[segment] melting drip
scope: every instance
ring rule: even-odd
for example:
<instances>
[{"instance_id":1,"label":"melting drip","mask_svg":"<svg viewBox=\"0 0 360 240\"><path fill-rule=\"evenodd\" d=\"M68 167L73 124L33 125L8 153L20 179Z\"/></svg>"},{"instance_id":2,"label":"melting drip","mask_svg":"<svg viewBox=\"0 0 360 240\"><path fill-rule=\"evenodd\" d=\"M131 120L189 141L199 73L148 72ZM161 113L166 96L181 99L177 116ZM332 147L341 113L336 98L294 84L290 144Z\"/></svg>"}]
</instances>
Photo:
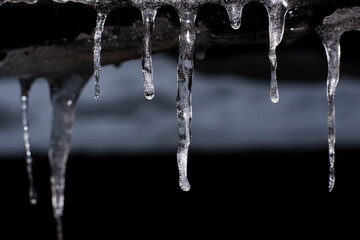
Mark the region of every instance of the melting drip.
<instances>
[{"instance_id":1,"label":"melting drip","mask_svg":"<svg viewBox=\"0 0 360 240\"><path fill-rule=\"evenodd\" d=\"M34 186L33 175L33 159L32 155L30 142L29 125L29 92L33 83L36 78L31 76L21 76L19 79L21 86L21 105L22 117L23 135L24 143L25 147L26 157L27 170L29 182L29 200L31 204L35 205L37 202L37 194L36 190Z\"/></svg>"},{"instance_id":2,"label":"melting drip","mask_svg":"<svg viewBox=\"0 0 360 240\"><path fill-rule=\"evenodd\" d=\"M324 42L324 46L326 51L328 63L327 91L328 115L328 140L329 162L329 181L328 188L330 193L333 190L335 182L335 170L334 166L335 162L335 145L336 137L335 114L335 93L337 85L339 81L340 57L340 39L335 39L337 40Z\"/></svg>"},{"instance_id":3,"label":"melting drip","mask_svg":"<svg viewBox=\"0 0 360 240\"><path fill-rule=\"evenodd\" d=\"M285 0L281 0L276 2L270 0L265 2L265 6L267 10L269 19L269 40L270 38L269 47L269 58L271 65L271 73L270 94L270 98L273 103L277 103L279 100L278 86L276 73L277 65L276 47L279 45L282 39L284 30L285 21L285 17L288 10L288 6Z\"/></svg>"},{"instance_id":4,"label":"melting drip","mask_svg":"<svg viewBox=\"0 0 360 240\"><path fill-rule=\"evenodd\" d=\"M100 12L97 13L97 18L95 31L94 36L94 45L93 54L94 66L95 86L95 99L98 99L100 95L100 87L99 83L101 66L101 47L102 49L101 43L101 39L104 28L104 26L107 16L107 14Z\"/></svg>"},{"instance_id":5,"label":"melting drip","mask_svg":"<svg viewBox=\"0 0 360 240\"><path fill-rule=\"evenodd\" d=\"M53 111L51 142L48 154L51 170L51 174L50 179L51 183L53 211L54 217L57 223L58 240L62 240L62 223L61 219L63 214L64 200L65 181L66 165L71 146L72 128L74 122L76 102L84 85L86 82L86 78L76 75L72 75L63 78L51 79L49 81L51 92L51 100Z\"/></svg>"},{"instance_id":6,"label":"melting drip","mask_svg":"<svg viewBox=\"0 0 360 240\"><path fill-rule=\"evenodd\" d=\"M226 3L230 1L226 0L224 6L228 14L230 22L232 28L236 30L240 28L241 24L242 11L244 6L246 3L246 1L241 1L228 3Z\"/></svg>"},{"instance_id":7,"label":"melting drip","mask_svg":"<svg viewBox=\"0 0 360 240\"><path fill-rule=\"evenodd\" d=\"M144 26L144 34L142 54L142 71L144 78L144 93L145 97L149 100L153 99L155 91L154 88L153 79L152 58L151 41L153 26L157 11L156 9L151 9L147 8L141 11L142 15L142 18Z\"/></svg>"},{"instance_id":8,"label":"melting drip","mask_svg":"<svg viewBox=\"0 0 360 240\"><path fill-rule=\"evenodd\" d=\"M196 13L192 11L183 11L179 13L181 27L179 39L179 56L177 70L177 96L176 101L179 132L179 144L177 152L177 159L179 171L179 185L183 191L187 191L191 188L187 178L187 171L188 151L190 143L191 135L192 104L191 94L193 75L193 59L194 45L196 36L195 31L195 23Z\"/></svg>"}]
</instances>

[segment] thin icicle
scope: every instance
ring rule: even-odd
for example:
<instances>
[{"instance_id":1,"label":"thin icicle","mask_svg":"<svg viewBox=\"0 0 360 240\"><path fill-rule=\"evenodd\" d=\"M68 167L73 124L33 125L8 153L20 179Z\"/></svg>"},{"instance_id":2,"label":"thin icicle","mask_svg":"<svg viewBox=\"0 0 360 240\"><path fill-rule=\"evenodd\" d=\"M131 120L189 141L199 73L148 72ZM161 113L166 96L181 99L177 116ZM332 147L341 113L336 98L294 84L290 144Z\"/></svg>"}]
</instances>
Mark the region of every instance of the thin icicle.
<instances>
[{"instance_id":1,"label":"thin icicle","mask_svg":"<svg viewBox=\"0 0 360 240\"><path fill-rule=\"evenodd\" d=\"M247 2L248 1L238 1L228 0L224 0L223 6L224 6L228 14L230 22L231 27L236 30L240 28L241 24L242 11L244 6Z\"/></svg>"},{"instance_id":2,"label":"thin icicle","mask_svg":"<svg viewBox=\"0 0 360 240\"><path fill-rule=\"evenodd\" d=\"M194 45L196 36L195 31L195 23L196 13L192 11L181 11L179 14L181 27L179 39L179 57L177 71L177 96L176 100L177 106L177 113L179 132L179 146L177 152L177 159L179 170L179 185L183 191L187 191L191 188L187 178L187 173L188 151L190 143L191 135L192 104L191 94L193 75L193 59Z\"/></svg>"},{"instance_id":3,"label":"thin icicle","mask_svg":"<svg viewBox=\"0 0 360 240\"><path fill-rule=\"evenodd\" d=\"M145 97L149 100L153 99L155 93L153 80L152 57L152 46L151 48L152 43L151 42L153 26L157 11L156 9L155 9L146 8L141 11L142 15L143 25L144 23L144 36L143 40L142 59L142 71L144 78L144 93Z\"/></svg>"},{"instance_id":4,"label":"thin icicle","mask_svg":"<svg viewBox=\"0 0 360 240\"><path fill-rule=\"evenodd\" d=\"M321 25L316 29L322 40L326 53L328 64L327 89L328 117L328 141L329 163L329 178L328 189L330 193L335 185L335 149L336 135L335 112L335 92L339 81L340 61L340 57L341 53L340 48L340 38L344 32L353 30L360 31L360 7L349 8L339 9L329 16L325 17Z\"/></svg>"},{"instance_id":5,"label":"thin icicle","mask_svg":"<svg viewBox=\"0 0 360 240\"><path fill-rule=\"evenodd\" d=\"M33 83L36 78L32 76L21 76L19 79L21 86L21 105L22 117L23 135L26 157L27 170L29 182L29 202L34 205L38 202L37 195L36 190L34 186L33 175L33 159L32 155L30 142L29 125L29 92Z\"/></svg>"},{"instance_id":6,"label":"thin icicle","mask_svg":"<svg viewBox=\"0 0 360 240\"><path fill-rule=\"evenodd\" d=\"M94 45L93 54L94 66L95 86L95 99L98 99L100 95L100 87L99 83L101 67L101 47L102 49L101 42L102 34L104 29L104 25L107 17L107 14L99 11L97 14L97 18L95 31L94 36Z\"/></svg>"},{"instance_id":7,"label":"thin icicle","mask_svg":"<svg viewBox=\"0 0 360 240\"><path fill-rule=\"evenodd\" d=\"M288 10L288 6L287 1L283 0L269 0L265 2L265 6L267 10L268 14L269 22L269 58L271 65L271 73L270 94L270 98L273 103L277 103L279 100L278 86L276 73L277 65L276 47L279 45L282 39L284 30L285 22L285 17Z\"/></svg>"},{"instance_id":8,"label":"thin icicle","mask_svg":"<svg viewBox=\"0 0 360 240\"><path fill-rule=\"evenodd\" d=\"M323 43L326 51L328 63L327 91L328 115L328 140L329 162L329 182L328 187L330 193L333 190L335 182L335 170L334 166L335 162L335 147L336 135L335 112L335 93L339 80L340 58L340 39L337 39L334 41Z\"/></svg>"},{"instance_id":9,"label":"thin icicle","mask_svg":"<svg viewBox=\"0 0 360 240\"><path fill-rule=\"evenodd\" d=\"M84 85L86 82L86 78L76 75L72 75L66 77L49 80L51 91L51 100L53 111L51 142L48 154L49 154L49 159L51 170L51 174L50 178L51 182L52 197L52 201L54 217L57 223L57 229L58 239L62 240L62 227L61 218L63 214L64 200L65 181L66 165L71 146L72 128L74 122L76 102Z\"/></svg>"}]
</instances>

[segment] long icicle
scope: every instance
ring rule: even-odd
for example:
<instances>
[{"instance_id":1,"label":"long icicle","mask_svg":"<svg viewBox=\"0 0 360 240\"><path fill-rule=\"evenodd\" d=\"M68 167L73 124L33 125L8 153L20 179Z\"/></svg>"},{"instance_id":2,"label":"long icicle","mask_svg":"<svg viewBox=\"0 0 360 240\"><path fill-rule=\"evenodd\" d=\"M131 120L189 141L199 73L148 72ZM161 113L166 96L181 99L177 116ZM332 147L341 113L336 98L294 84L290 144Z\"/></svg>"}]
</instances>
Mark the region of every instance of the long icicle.
<instances>
[{"instance_id":1,"label":"long icicle","mask_svg":"<svg viewBox=\"0 0 360 240\"><path fill-rule=\"evenodd\" d=\"M269 58L271 65L271 73L270 94L270 98L273 103L277 103L279 100L279 96L277 78L276 74L277 64L276 48L280 43L282 39L284 31L285 19L286 14L288 10L288 6L286 0L280 0L276 1L272 0L265 1L265 6L267 10L269 19Z\"/></svg>"},{"instance_id":2,"label":"long icicle","mask_svg":"<svg viewBox=\"0 0 360 240\"><path fill-rule=\"evenodd\" d=\"M329 163L329 178L328 189L330 193L333 189L335 184L335 166L334 168L335 160L335 148L336 134L335 111L335 93L339 80L340 58L340 39L334 39L331 41L327 41L323 43L325 48L327 57L328 65L327 88L328 117L328 141Z\"/></svg>"},{"instance_id":3,"label":"long icicle","mask_svg":"<svg viewBox=\"0 0 360 240\"><path fill-rule=\"evenodd\" d=\"M144 28L143 46L142 53L142 71L144 79L144 93L145 97L149 100L153 99L155 93L153 79L152 55L152 49L151 44L152 32L157 11L156 9L145 8L141 11Z\"/></svg>"},{"instance_id":4,"label":"long icicle","mask_svg":"<svg viewBox=\"0 0 360 240\"><path fill-rule=\"evenodd\" d=\"M94 36L94 41L93 56L94 66L95 86L95 96L94 94L95 99L98 99L100 95L100 85L99 85L101 66L101 47L102 49L101 42L102 34L104 29L104 25L107 17L107 14L99 11L97 14L97 18L95 31Z\"/></svg>"},{"instance_id":5,"label":"long icicle","mask_svg":"<svg viewBox=\"0 0 360 240\"><path fill-rule=\"evenodd\" d=\"M33 159L32 155L30 142L29 125L29 92L33 83L37 79L32 76L20 76L19 79L21 87L21 105L22 117L23 135L24 143L25 147L26 157L27 170L29 182L29 202L34 205L37 203L38 199L36 190L34 186L33 173Z\"/></svg>"},{"instance_id":6,"label":"long icicle","mask_svg":"<svg viewBox=\"0 0 360 240\"><path fill-rule=\"evenodd\" d=\"M71 146L72 128L74 122L76 102L84 85L86 82L86 78L76 75L66 76L66 77L49 80L51 92L51 100L53 111L51 142L48 154L51 170L51 176L50 176L52 195L52 201L54 217L57 224L57 232L58 240L63 240L62 220L61 219L63 214L64 200L65 181L66 165Z\"/></svg>"},{"instance_id":7,"label":"long icicle","mask_svg":"<svg viewBox=\"0 0 360 240\"><path fill-rule=\"evenodd\" d=\"M190 185L187 178L187 173L188 151L190 145L191 133L192 105L191 93L193 76L193 59L194 45L196 36L195 29L195 25L196 13L192 11L179 11L181 27L179 39L179 56L177 70L177 96L176 101L179 132L179 144L177 152L177 159L179 171L179 185L183 191L190 191Z\"/></svg>"}]
</instances>

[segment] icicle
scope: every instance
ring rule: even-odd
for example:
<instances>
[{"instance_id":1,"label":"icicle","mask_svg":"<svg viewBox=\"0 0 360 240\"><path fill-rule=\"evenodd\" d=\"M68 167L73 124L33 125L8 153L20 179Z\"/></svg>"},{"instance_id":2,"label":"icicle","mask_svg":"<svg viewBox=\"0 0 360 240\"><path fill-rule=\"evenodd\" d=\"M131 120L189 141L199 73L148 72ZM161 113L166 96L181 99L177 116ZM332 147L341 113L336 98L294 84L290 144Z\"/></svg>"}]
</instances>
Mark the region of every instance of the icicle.
<instances>
[{"instance_id":1,"label":"icicle","mask_svg":"<svg viewBox=\"0 0 360 240\"><path fill-rule=\"evenodd\" d=\"M32 85L36 78L32 76L21 76L19 79L21 86L21 106L22 116L23 136L26 154L26 158L27 170L29 182L29 200L31 204L35 205L37 202L37 194L36 190L34 186L33 177L33 159L31 150L29 130L29 92Z\"/></svg>"},{"instance_id":2,"label":"icicle","mask_svg":"<svg viewBox=\"0 0 360 240\"><path fill-rule=\"evenodd\" d=\"M340 38L344 32L353 30L360 31L360 7L356 7L339 9L330 15L324 18L322 23L316 30L321 38L325 49L328 63L327 90L328 114L328 141L329 163L329 182L328 187L329 193L333 190L335 183L335 149L336 135L335 112L335 92L339 81L340 61Z\"/></svg>"},{"instance_id":3,"label":"icicle","mask_svg":"<svg viewBox=\"0 0 360 240\"><path fill-rule=\"evenodd\" d=\"M340 46L339 39L335 39L337 40L324 43L324 46L326 51L328 63L327 91L328 113L328 139L329 161L329 181L328 188L330 193L333 190L335 182L335 170L334 166L335 162L335 145L336 137L335 114L335 93L337 85L339 81L340 57Z\"/></svg>"},{"instance_id":4,"label":"icicle","mask_svg":"<svg viewBox=\"0 0 360 240\"><path fill-rule=\"evenodd\" d=\"M179 39L179 55L177 71L177 96L176 100L177 106L177 114L179 130L179 146L177 152L177 159L179 170L179 185L183 191L187 191L191 188L187 178L187 171L188 149L190 144L191 134L192 105L191 100L191 94L193 75L193 60L194 44L196 36L195 31L195 23L196 13L190 10L186 11L180 11L180 23L181 27Z\"/></svg>"},{"instance_id":5,"label":"icicle","mask_svg":"<svg viewBox=\"0 0 360 240\"><path fill-rule=\"evenodd\" d=\"M284 30L285 21L285 17L288 10L288 3L284 0L269 0L265 2L265 6L267 10L269 19L269 58L271 65L271 75L270 94L270 98L273 103L277 103L279 101L279 97L277 79L276 73L277 65L276 47L279 45L282 39Z\"/></svg>"},{"instance_id":6,"label":"icicle","mask_svg":"<svg viewBox=\"0 0 360 240\"><path fill-rule=\"evenodd\" d=\"M51 182L52 197L52 201L54 217L57 223L58 240L62 240L62 227L61 218L63 213L66 165L71 146L72 128L74 121L76 103L82 89L87 79L76 74L62 78L53 79L49 80L51 92L51 100L53 111L51 142L48 154L49 154L49 159L51 170L51 174L50 178Z\"/></svg>"},{"instance_id":7,"label":"icicle","mask_svg":"<svg viewBox=\"0 0 360 240\"><path fill-rule=\"evenodd\" d=\"M95 99L98 99L100 95L100 89L99 82L101 66L101 39L104 28L104 26L107 16L107 14L99 11L97 14L97 19L95 31L94 36L94 45L93 54L94 66L95 86Z\"/></svg>"},{"instance_id":8,"label":"icicle","mask_svg":"<svg viewBox=\"0 0 360 240\"><path fill-rule=\"evenodd\" d=\"M153 99L154 95L153 73L152 66L152 57L151 42L153 26L157 11L156 9L155 9L146 8L141 11L142 15L142 18L144 26L144 36L143 40L142 59L142 71L144 78L144 93L145 97L149 100Z\"/></svg>"},{"instance_id":9,"label":"icicle","mask_svg":"<svg viewBox=\"0 0 360 240\"><path fill-rule=\"evenodd\" d=\"M235 30L240 28L241 24L242 11L244 6L247 2L248 1L240 1L224 0L224 4L223 5L225 8L228 14L231 26Z\"/></svg>"}]
</instances>

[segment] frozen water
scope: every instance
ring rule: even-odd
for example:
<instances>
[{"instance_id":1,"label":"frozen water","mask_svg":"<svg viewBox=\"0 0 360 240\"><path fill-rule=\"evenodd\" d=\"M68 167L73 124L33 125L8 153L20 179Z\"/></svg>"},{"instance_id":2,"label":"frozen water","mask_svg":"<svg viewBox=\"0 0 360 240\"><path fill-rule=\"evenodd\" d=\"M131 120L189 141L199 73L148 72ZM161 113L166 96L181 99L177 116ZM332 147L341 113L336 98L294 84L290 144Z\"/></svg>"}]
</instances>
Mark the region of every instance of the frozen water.
<instances>
[{"instance_id":1,"label":"frozen water","mask_svg":"<svg viewBox=\"0 0 360 240\"><path fill-rule=\"evenodd\" d=\"M190 10L179 13L181 29L180 28L179 45L179 57L177 71L177 95L176 99L177 113L179 132L179 144L177 152L177 159L179 170L179 177L180 175L179 183L182 190L187 191L191 188L187 178L187 173L188 151L190 145L191 133L192 107L192 102L191 95L193 76L193 61L194 45L196 36L195 31L195 25L196 13Z\"/></svg>"},{"instance_id":2,"label":"frozen water","mask_svg":"<svg viewBox=\"0 0 360 240\"><path fill-rule=\"evenodd\" d=\"M153 99L155 93L153 81L153 74L152 59L151 40L153 27L156 14L157 10L153 9L146 8L141 11L144 27L144 36L142 54L142 71L144 79L144 93L145 97L149 100Z\"/></svg>"},{"instance_id":3,"label":"frozen water","mask_svg":"<svg viewBox=\"0 0 360 240\"><path fill-rule=\"evenodd\" d=\"M339 40L341 39L337 39L333 42L328 42L324 43L325 49L327 54L328 64L327 92L328 112L328 135L329 157L329 183L328 187L330 192L334 188L335 180L335 170L334 166L335 162L335 143L336 139L335 118L335 93L339 80L340 58L340 45Z\"/></svg>"},{"instance_id":4,"label":"frozen water","mask_svg":"<svg viewBox=\"0 0 360 240\"><path fill-rule=\"evenodd\" d=\"M241 22L242 12L243 8L248 1L247 0L243 1L238 1L224 0L223 6L224 6L229 16L230 23L232 28L235 29L239 29L241 24Z\"/></svg>"},{"instance_id":5,"label":"frozen water","mask_svg":"<svg viewBox=\"0 0 360 240\"><path fill-rule=\"evenodd\" d=\"M279 100L278 86L276 73L277 65L276 47L279 45L282 39L284 31L285 19L286 14L288 10L288 4L286 0L269 0L264 2L266 8L268 13L269 21L269 37L270 41L269 45L269 58L271 65L271 73L270 94L270 98L272 102L277 103Z\"/></svg>"},{"instance_id":6,"label":"frozen water","mask_svg":"<svg viewBox=\"0 0 360 240\"><path fill-rule=\"evenodd\" d=\"M62 229L61 218L63 214L64 200L65 181L66 165L71 146L72 132L73 123L74 123L76 103L82 89L87 80L88 79L78 75L72 75L70 76L62 77L55 79L49 79L51 95L51 100L53 111L52 127L50 147L48 152L51 171L50 182L51 180L52 200L54 218L57 222L58 234L58 239L62 240Z\"/></svg>"},{"instance_id":7,"label":"frozen water","mask_svg":"<svg viewBox=\"0 0 360 240\"><path fill-rule=\"evenodd\" d=\"M332 14L324 18L321 26L317 28L317 30L322 40L326 53L328 64L327 89L328 115L328 141L329 163L329 183L328 188L330 193L333 189L335 184L335 149L336 135L335 112L335 92L339 81L340 61L340 39L343 33L347 31L355 30L360 31L360 7L352 7L354 8L343 9L339 9Z\"/></svg>"},{"instance_id":8,"label":"frozen water","mask_svg":"<svg viewBox=\"0 0 360 240\"><path fill-rule=\"evenodd\" d=\"M101 50L102 46L101 45L101 41L102 33L104 29L104 26L107 16L108 15L102 12L98 12L97 14L97 18L95 31L94 36L94 46L93 53L94 65L95 85L95 99L99 98L100 94L100 88L99 84L101 65Z\"/></svg>"},{"instance_id":9,"label":"frozen water","mask_svg":"<svg viewBox=\"0 0 360 240\"><path fill-rule=\"evenodd\" d=\"M0 0L0 5L1 5L7 2L14 3L18 3L23 2L29 4L33 4L37 3L37 0Z\"/></svg>"},{"instance_id":10,"label":"frozen water","mask_svg":"<svg viewBox=\"0 0 360 240\"><path fill-rule=\"evenodd\" d=\"M37 204L37 194L36 190L34 186L33 175L33 159L32 155L30 142L29 115L29 92L32 84L36 78L32 76L21 76L19 79L21 87L21 108L22 116L23 136L25 148L28 178L29 180L29 200L32 205Z\"/></svg>"}]
</instances>

